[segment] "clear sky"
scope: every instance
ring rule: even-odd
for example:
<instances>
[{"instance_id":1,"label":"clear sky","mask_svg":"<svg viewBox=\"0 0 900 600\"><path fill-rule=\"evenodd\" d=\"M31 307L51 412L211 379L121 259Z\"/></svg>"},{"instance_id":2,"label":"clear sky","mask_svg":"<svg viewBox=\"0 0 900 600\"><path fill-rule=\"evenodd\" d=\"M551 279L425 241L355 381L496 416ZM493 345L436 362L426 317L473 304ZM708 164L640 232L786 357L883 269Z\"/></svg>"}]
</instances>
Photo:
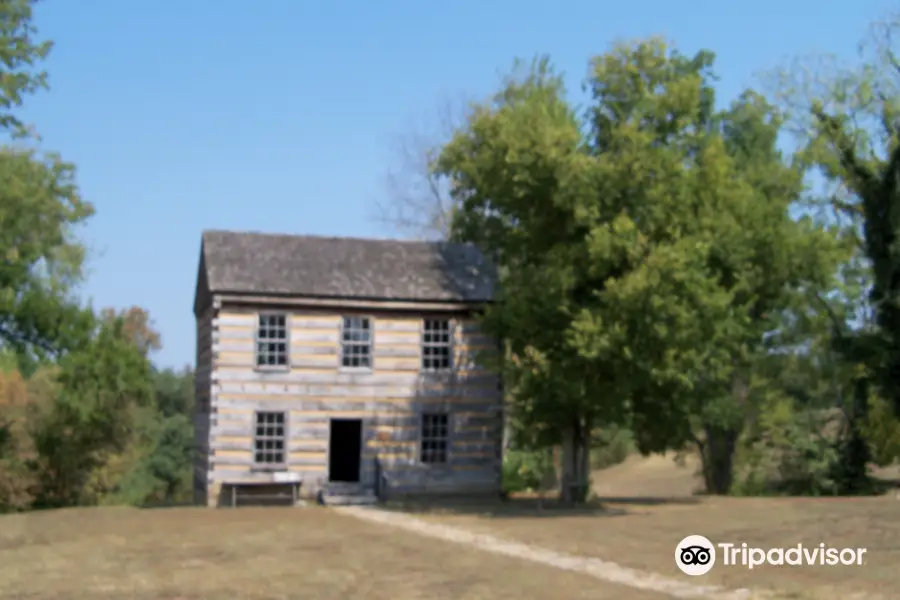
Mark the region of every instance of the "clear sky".
<instances>
[{"instance_id":1,"label":"clear sky","mask_svg":"<svg viewBox=\"0 0 900 600\"><path fill-rule=\"evenodd\" d=\"M420 0L44 0L35 15L42 34L57 43L48 65L51 90L29 100L25 116L44 135L45 146L77 164L83 193L98 209L84 236L93 247L86 293L98 307L141 305L149 310L165 346L154 359L162 366L180 366L193 361L195 334L192 303L202 229L216 228L319 235L385 236L391 233L373 219L372 203L385 197L385 173L397 163L392 143L415 123L428 128L442 96L482 96L493 90L514 59L548 52L577 90L591 56L602 53L616 40L663 34L688 53L704 48L716 51L721 98L730 99L759 72L797 54L824 51L850 56L868 24L894 6L888 0L756 0L751 2L644 0L619 1L456 0L452 2Z\"/></svg>"}]
</instances>

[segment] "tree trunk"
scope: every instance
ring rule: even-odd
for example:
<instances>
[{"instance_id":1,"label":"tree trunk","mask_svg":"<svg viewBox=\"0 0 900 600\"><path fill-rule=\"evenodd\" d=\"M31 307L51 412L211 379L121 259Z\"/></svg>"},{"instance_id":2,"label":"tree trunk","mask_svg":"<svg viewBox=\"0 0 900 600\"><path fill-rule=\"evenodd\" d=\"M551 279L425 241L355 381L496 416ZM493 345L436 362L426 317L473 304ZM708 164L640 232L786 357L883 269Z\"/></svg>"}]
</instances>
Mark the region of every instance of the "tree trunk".
<instances>
[{"instance_id":1,"label":"tree trunk","mask_svg":"<svg viewBox=\"0 0 900 600\"><path fill-rule=\"evenodd\" d=\"M731 492L733 481L734 458L739 438L746 422L750 372L745 369L737 369L732 381L731 400L734 404L735 414L723 422L713 424L709 423L703 424L706 439L701 449L701 457L705 487L708 494L726 495Z\"/></svg>"},{"instance_id":2,"label":"tree trunk","mask_svg":"<svg viewBox=\"0 0 900 600\"><path fill-rule=\"evenodd\" d=\"M853 403L849 418L849 436L838 444L839 457L834 469L834 478L837 488L837 492L842 495L850 495L869 494L873 492L872 481L868 474L868 464L871 457L869 447L862 428L868 416L869 380L864 377L858 377L854 383Z\"/></svg>"},{"instance_id":3,"label":"tree trunk","mask_svg":"<svg viewBox=\"0 0 900 600\"><path fill-rule=\"evenodd\" d=\"M706 440L701 447L701 457L704 481L707 493L718 495L726 495L730 493L733 481L733 460L740 432L738 428L725 428L708 425L704 427Z\"/></svg>"},{"instance_id":4,"label":"tree trunk","mask_svg":"<svg viewBox=\"0 0 900 600\"><path fill-rule=\"evenodd\" d=\"M560 501L565 504L574 503L582 503L587 499L589 488L590 458L590 428L579 419L573 417L562 431L562 465L560 481Z\"/></svg>"}]
</instances>

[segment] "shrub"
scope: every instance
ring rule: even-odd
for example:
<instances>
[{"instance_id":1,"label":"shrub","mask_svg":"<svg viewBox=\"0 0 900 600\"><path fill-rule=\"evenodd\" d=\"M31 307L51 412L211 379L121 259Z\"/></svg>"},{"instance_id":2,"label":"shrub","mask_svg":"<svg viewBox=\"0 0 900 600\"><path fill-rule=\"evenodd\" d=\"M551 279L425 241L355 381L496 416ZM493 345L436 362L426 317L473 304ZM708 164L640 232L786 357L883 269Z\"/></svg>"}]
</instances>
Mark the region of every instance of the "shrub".
<instances>
[{"instance_id":1,"label":"shrub","mask_svg":"<svg viewBox=\"0 0 900 600\"><path fill-rule=\"evenodd\" d=\"M833 468L838 461L834 431L834 415L827 411L805 410L792 410L787 403L780 403L758 424L754 431L747 432L742 439L735 458L735 476L731 494L739 496L778 495L811 496L834 495L837 491Z\"/></svg>"},{"instance_id":2,"label":"shrub","mask_svg":"<svg viewBox=\"0 0 900 600\"><path fill-rule=\"evenodd\" d=\"M870 450L873 462L879 466L887 466L893 464L900 456L900 421L894 413L892 406L881 397L873 395L869 400L870 406L867 420L863 425L863 429L870 446Z\"/></svg>"},{"instance_id":3,"label":"shrub","mask_svg":"<svg viewBox=\"0 0 900 600\"><path fill-rule=\"evenodd\" d=\"M503 492L508 493L539 490L543 489L548 478L553 472L552 454L548 448L540 450L511 450L507 452L503 462Z\"/></svg>"}]
</instances>

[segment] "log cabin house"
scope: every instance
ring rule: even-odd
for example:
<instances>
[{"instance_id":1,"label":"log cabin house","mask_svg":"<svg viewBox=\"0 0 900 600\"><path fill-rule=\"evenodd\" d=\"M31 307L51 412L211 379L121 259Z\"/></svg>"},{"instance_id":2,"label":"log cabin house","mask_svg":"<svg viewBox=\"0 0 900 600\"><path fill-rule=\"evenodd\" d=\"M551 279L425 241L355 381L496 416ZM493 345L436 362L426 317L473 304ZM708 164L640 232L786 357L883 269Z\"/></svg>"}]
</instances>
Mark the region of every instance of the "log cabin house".
<instances>
[{"instance_id":1,"label":"log cabin house","mask_svg":"<svg viewBox=\"0 0 900 600\"><path fill-rule=\"evenodd\" d=\"M344 498L441 493L499 493L501 484L502 395L498 377L478 365L486 352L496 351L498 343L479 332L474 316L494 296L495 274L476 247L462 244L209 231L203 232L194 306L196 327L195 500L209 506L235 504L238 491L274 489L292 483L291 497Z\"/></svg>"}]
</instances>

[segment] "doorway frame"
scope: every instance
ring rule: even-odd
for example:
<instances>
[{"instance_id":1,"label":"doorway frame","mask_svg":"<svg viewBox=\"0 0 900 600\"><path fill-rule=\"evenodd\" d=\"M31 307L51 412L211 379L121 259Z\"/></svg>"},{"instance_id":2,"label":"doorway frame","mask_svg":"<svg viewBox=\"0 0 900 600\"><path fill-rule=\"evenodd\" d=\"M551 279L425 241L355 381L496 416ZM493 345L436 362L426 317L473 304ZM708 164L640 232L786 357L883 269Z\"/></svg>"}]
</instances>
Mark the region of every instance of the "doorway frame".
<instances>
[{"instance_id":1,"label":"doorway frame","mask_svg":"<svg viewBox=\"0 0 900 600\"><path fill-rule=\"evenodd\" d=\"M366 424L365 419L361 417L328 417L328 438L326 448L326 482L331 483L351 483L362 484L363 480L363 458L365 438ZM360 423L360 441L358 463L358 479L354 482L338 481L332 480L331 465L331 452L333 425L335 421L355 421Z\"/></svg>"}]
</instances>

